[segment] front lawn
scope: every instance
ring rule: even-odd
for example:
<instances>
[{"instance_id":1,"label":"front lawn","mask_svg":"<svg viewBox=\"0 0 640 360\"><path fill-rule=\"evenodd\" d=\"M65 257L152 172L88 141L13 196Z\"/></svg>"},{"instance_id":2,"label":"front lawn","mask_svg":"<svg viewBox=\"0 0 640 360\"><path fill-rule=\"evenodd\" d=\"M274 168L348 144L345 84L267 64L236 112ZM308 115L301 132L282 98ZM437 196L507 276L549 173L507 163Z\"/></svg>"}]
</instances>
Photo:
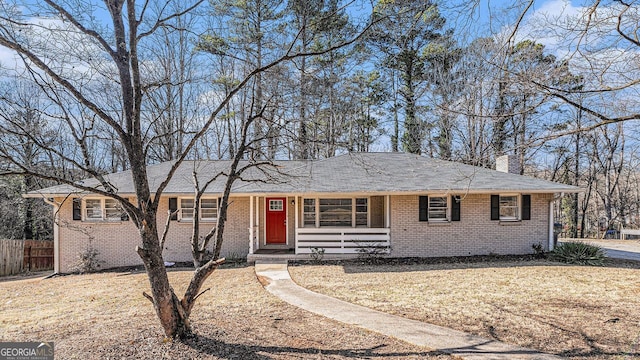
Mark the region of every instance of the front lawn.
<instances>
[{"instance_id":1,"label":"front lawn","mask_svg":"<svg viewBox=\"0 0 640 360\"><path fill-rule=\"evenodd\" d=\"M288 267L296 283L312 290L382 311L476 334L506 342L536 349L575 359L626 359L640 357L640 263L613 260L607 267L568 266L543 260L507 261L430 264L398 264L376 265L354 262L337 265L314 266L310 265Z\"/></svg>"},{"instance_id":2,"label":"front lawn","mask_svg":"<svg viewBox=\"0 0 640 360\"><path fill-rule=\"evenodd\" d=\"M141 293L149 288L145 273L107 273L58 277L46 280L36 279L0 281L0 341L54 341L56 359L316 359L383 358L397 359L450 358L443 355L434 355L426 349L311 314L283 302L266 292L258 282L252 267L218 269L204 285L212 288L200 297L192 315L192 322L197 336L185 344L165 340L150 303ZM170 278L177 289L184 290L193 270L170 271Z\"/></svg>"}]
</instances>

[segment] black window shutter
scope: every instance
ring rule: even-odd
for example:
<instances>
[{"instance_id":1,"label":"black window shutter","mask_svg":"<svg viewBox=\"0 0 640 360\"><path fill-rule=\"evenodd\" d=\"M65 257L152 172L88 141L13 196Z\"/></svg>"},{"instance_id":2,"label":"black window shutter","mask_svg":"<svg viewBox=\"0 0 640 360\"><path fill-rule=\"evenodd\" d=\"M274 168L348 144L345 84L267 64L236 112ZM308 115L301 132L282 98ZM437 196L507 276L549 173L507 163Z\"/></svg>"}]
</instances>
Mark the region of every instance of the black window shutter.
<instances>
[{"instance_id":1,"label":"black window shutter","mask_svg":"<svg viewBox=\"0 0 640 360\"><path fill-rule=\"evenodd\" d=\"M73 211L73 220L80 220L82 219L81 210L81 199L79 198L74 198L72 199Z\"/></svg>"},{"instance_id":2,"label":"black window shutter","mask_svg":"<svg viewBox=\"0 0 640 360\"><path fill-rule=\"evenodd\" d=\"M461 202L460 196L451 196L451 221L460 221L461 214L460 207L460 200Z\"/></svg>"},{"instance_id":3,"label":"black window shutter","mask_svg":"<svg viewBox=\"0 0 640 360\"><path fill-rule=\"evenodd\" d=\"M522 195L522 220L530 220L531 218L531 195Z\"/></svg>"},{"instance_id":4,"label":"black window shutter","mask_svg":"<svg viewBox=\"0 0 640 360\"><path fill-rule=\"evenodd\" d=\"M499 220L500 218L500 200L499 195L491 195L491 220Z\"/></svg>"},{"instance_id":5,"label":"black window shutter","mask_svg":"<svg viewBox=\"0 0 640 360\"><path fill-rule=\"evenodd\" d=\"M428 196L419 196L419 221L428 221Z\"/></svg>"},{"instance_id":6,"label":"black window shutter","mask_svg":"<svg viewBox=\"0 0 640 360\"><path fill-rule=\"evenodd\" d=\"M177 208L178 210L177 202L177 198L173 197L171 198L169 198L169 210L171 213L171 220L177 220Z\"/></svg>"},{"instance_id":7,"label":"black window shutter","mask_svg":"<svg viewBox=\"0 0 640 360\"><path fill-rule=\"evenodd\" d=\"M125 210L123 209L122 208L121 220L124 221L129 221L129 216ZM128 198L126 198L126 201L130 202L130 199Z\"/></svg>"}]
</instances>

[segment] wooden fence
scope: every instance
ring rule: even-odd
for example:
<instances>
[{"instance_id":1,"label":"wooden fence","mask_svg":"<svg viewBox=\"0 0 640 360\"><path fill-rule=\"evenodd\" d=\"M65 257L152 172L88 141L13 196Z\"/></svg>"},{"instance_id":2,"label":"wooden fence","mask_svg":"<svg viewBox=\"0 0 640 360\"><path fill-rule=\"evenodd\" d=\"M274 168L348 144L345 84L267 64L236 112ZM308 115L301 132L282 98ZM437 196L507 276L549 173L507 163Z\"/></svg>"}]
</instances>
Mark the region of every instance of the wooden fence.
<instances>
[{"instance_id":1,"label":"wooden fence","mask_svg":"<svg viewBox=\"0 0 640 360\"><path fill-rule=\"evenodd\" d=\"M53 241L28 240L24 240L23 267L24 270L33 271L52 270L54 265L54 250Z\"/></svg>"},{"instance_id":2,"label":"wooden fence","mask_svg":"<svg viewBox=\"0 0 640 360\"><path fill-rule=\"evenodd\" d=\"M49 270L53 269L53 241L17 240L0 239L0 275L1 276L17 274L23 271L32 271Z\"/></svg>"},{"instance_id":3,"label":"wooden fence","mask_svg":"<svg viewBox=\"0 0 640 360\"><path fill-rule=\"evenodd\" d=\"M21 272L23 264L24 242L23 240L16 240L0 239L0 257L3 261L0 264L0 276L17 274Z\"/></svg>"}]
</instances>

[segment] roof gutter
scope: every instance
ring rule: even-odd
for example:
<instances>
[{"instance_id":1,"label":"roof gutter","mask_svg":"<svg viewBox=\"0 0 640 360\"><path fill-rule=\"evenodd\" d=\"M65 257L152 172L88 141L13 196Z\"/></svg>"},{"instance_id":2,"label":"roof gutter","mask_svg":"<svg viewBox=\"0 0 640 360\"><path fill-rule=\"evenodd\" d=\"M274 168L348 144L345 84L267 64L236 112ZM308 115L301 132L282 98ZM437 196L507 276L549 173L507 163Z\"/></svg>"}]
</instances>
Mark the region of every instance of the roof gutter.
<instances>
[{"instance_id":1,"label":"roof gutter","mask_svg":"<svg viewBox=\"0 0 640 360\"><path fill-rule=\"evenodd\" d=\"M263 191L247 192L231 191L231 196L237 197L242 196L271 196L275 195L294 196L330 195L335 196L359 194L366 195L411 195L438 194L493 194L516 193L543 194L560 193L564 195L566 193L583 193L585 190L581 188L570 189L564 188L560 189L556 188L542 189L502 189L480 189L476 190L468 189L437 189L409 190L405 191L397 190L390 191L386 190L378 190L368 191L364 190L344 191L337 192L333 191L293 191L287 192L277 191L267 192ZM40 198L67 197L69 193L28 193L21 195L25 198ZM163 192L162 196L172 197L181 196L193 196L193 190L186 192ZM117 194L123 196L135 196L135 193L122 192ZM222 192L208 192L204 195L215 195L222 194ZM91 195L92 193L86 192L85 195Z\"/></svg>"}]
</instances>

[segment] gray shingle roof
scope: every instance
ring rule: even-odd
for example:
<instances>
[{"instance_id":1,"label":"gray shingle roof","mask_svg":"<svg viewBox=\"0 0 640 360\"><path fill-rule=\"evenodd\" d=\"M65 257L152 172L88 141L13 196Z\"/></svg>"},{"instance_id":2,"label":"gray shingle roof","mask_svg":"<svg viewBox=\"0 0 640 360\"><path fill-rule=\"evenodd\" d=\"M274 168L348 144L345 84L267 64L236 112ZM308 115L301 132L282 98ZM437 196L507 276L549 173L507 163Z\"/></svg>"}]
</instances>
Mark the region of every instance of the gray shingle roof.
<instances>
[{"instance_id":1,"label":"gray shingle roof","mask_svg":"<svg viewBox=\"0 0 640 360\"><path fill-rule=\"evenodd\" d=\"M352 153L317 161L276 161L275 166L264 166L249 169L240 180L234 184L233 192L237 194L278 193L306 194L317 193L398 193L450 192L454 193L525 192L545 193L576 192L581 190L576 187L525 176L516 175L454 162L438 160L412 154L400 153ZM193 171L196 171L202 184L210 177L226 170L230 164L227 160L218 161L184 161L165 190L165 194L190 194L194 192ZM105 176L118 190L122 194L133 194L134 190L130 171L126 171ZM155 191L166 175L173 163L172 161L146 167L151 189ZM59 196L78 191L67 184L30 192L27 196ZM223 176L210 185L207 192L214 194L222 192L226 177ZM90 179L82 181L85 186L98 186L97 180ZM245 166L249 162L242 162L240 166Z\"/></svg>"}]
</instances>

